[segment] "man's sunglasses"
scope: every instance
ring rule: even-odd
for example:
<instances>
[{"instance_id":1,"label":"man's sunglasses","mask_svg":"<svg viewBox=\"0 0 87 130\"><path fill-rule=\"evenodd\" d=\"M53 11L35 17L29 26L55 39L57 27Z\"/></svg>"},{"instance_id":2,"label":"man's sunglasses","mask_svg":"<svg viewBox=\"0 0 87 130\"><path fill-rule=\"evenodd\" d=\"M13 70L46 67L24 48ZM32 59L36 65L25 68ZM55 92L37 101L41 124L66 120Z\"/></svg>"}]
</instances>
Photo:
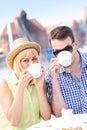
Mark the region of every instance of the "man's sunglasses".
<instances>
[{"instance_id":1,"label":"man's sunglasses","mask_svg":"<svg viewBox=\"0 0 87 130\"><path fill-rule=\"evenodd\" d=\"M66 47L60 50L59 49L53 50L53 53L56 58L58 54L62 51L66 50L72 52L73 50L73 49L72 45L67 45Z\"/></svg>"}]
</instances>

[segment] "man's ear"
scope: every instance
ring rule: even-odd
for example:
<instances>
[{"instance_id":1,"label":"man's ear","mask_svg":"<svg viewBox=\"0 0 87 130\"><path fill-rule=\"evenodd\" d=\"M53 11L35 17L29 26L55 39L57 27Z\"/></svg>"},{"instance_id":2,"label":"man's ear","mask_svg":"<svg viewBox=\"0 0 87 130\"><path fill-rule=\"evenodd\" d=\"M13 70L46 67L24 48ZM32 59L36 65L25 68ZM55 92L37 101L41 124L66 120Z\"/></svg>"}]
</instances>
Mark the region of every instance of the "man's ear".
<instances>
[{"instance_id":1,"label":"man's ear","mask_svg":"<svg viewBox=\"0 0 87 130\"><path fill-rule=\"evenodd\" d=\"M79 41L76 39L74 43L76 48L78 48Z\"/></svg>"}]
</instances>

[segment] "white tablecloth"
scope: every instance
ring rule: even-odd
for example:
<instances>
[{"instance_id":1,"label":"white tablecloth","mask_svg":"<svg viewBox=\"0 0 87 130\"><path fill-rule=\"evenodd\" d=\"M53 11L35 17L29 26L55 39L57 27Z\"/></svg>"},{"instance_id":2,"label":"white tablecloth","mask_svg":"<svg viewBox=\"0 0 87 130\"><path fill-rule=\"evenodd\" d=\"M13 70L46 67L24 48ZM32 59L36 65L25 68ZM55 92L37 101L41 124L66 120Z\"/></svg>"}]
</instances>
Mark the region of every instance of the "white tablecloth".
<instances>
[{"instance_id":1,"label":"white tablecloth","mask_svg":"<svg viewBox=\"0 0 87 130\"><path fill-rule=\"evenodd\" d=\"M74 115L72 120L71 121L69 120L63 119L62 117L60 118L56 118L56 117L52 115L50 120L47 121L41 120L41 122L37 124L32 126L33 127L29 127L29 128L25 130L50 130L48 129L53 130L61 130L63 128L67 128L71 127L75 128L81 126L82 128L82 130L87 130L87 114L76 114L78 115Z\"/></svg>"}]
</instances>

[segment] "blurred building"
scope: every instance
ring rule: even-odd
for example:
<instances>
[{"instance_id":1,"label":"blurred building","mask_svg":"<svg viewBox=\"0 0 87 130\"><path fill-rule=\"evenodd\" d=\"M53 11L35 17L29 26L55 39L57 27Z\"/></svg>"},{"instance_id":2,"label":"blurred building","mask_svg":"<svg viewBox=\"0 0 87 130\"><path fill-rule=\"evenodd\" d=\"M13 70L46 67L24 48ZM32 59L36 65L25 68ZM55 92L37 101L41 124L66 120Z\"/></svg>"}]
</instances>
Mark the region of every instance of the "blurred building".
<instances>
[{"instance_id":1,"label":"blurred building","mask_svg":"<svg viewBox=\"0 0 87 130\"><path fill-rule=\"evenodd\" d=\"M84 14L84 15L83 19L79 20L80 21L72 20L71 28L75 36L79 41L79 48L82 48L87 45L87 7L85 7Z\"/></svg>"},{"instance_id":2,"label":"blurred building","mask_svg":"<svg viewBox=\"0 0 87 130\"><path fill-rule=\"evenodd\" d=\"M27 14L22 8L17 14L13 21L13 22L6 24L3 29L0 36L0 49L4 50L3 51L4 56L6 56L10 48L10 46L15 39L20 37L25 36L28 40L38 42L41 46L41 57L40 57L44 64L47 60L49 61L50 60L52 56L52 52L49 42L48 36L51 30L57 26L59 25L54 25L46 27L45 27L39 23L36 19L27 19ZM79 47L81 48L85 45L87 44L87 6L85 9L84 18L78 21L74 20L72 20L71 24L71 28L75 36L79 41Z\"/></svg>"},{"instance_id":3,"label":"blurred building","mask_svg":"<svg viewBox=\"0 0 87 130\"><path fill-rule=\"evenodd\" d=\"M51 51L47 48L49 48L48 33L51 32L49 31L55 27L56 26L45 27L40 24L36 19L29 19L28 21L26 12L22 9L17 13L17 14L13 21L13 22L6 24L1 33L0 38L0 47L3 51L3 54L6 56L8 52L13 41L14 40L17 38L25 36L23 37L26 37L28 40L37 42L41 45L42 53L45 55L41 55L41 60L47 59L47 60L49 59L47 53L48 55L47 51Z\"/></svg>"}]
</instances>

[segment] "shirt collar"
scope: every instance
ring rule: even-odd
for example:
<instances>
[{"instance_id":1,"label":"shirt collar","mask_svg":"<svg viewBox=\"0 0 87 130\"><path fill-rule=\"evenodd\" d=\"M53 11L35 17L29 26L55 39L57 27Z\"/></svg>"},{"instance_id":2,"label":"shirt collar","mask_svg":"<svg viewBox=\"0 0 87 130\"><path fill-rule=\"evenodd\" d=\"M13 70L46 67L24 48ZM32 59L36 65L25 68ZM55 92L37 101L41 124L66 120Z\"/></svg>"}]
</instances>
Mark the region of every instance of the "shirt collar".
<instances>
[{"instance_id":1,"label":"shirt collar","mask_svg":"<svg viewBox=\"0 0 87 130\"><path fill-rule=\"evenodd\" d=\"M13 80L16 85L19 81L14 73L12 73L12 80Z\"/></svg>"},{"instance_id":2,"label":"shirt collar","mask_svg":"<svg viewBox=\"0 0 87 130\"><path fill-rule=\"evenodd\" d=\"M83 67L87 66L87 53L78 51L79 54L81 58L81 62L82 66Z\"/></svg>"},{"instance_id":3,"label":"shirt collar","mask_svg":"<svg viewBox=\"0 0 87 130\"><path fill-rule=\"evenodd\" d=\"M16 85L17 84L18 84L19 81L16 76L15 73L12 73L12 79ZM33 84L34 86L34 81L32 80L29 85L32 87Z\"/></svg>"}]
</instances>

